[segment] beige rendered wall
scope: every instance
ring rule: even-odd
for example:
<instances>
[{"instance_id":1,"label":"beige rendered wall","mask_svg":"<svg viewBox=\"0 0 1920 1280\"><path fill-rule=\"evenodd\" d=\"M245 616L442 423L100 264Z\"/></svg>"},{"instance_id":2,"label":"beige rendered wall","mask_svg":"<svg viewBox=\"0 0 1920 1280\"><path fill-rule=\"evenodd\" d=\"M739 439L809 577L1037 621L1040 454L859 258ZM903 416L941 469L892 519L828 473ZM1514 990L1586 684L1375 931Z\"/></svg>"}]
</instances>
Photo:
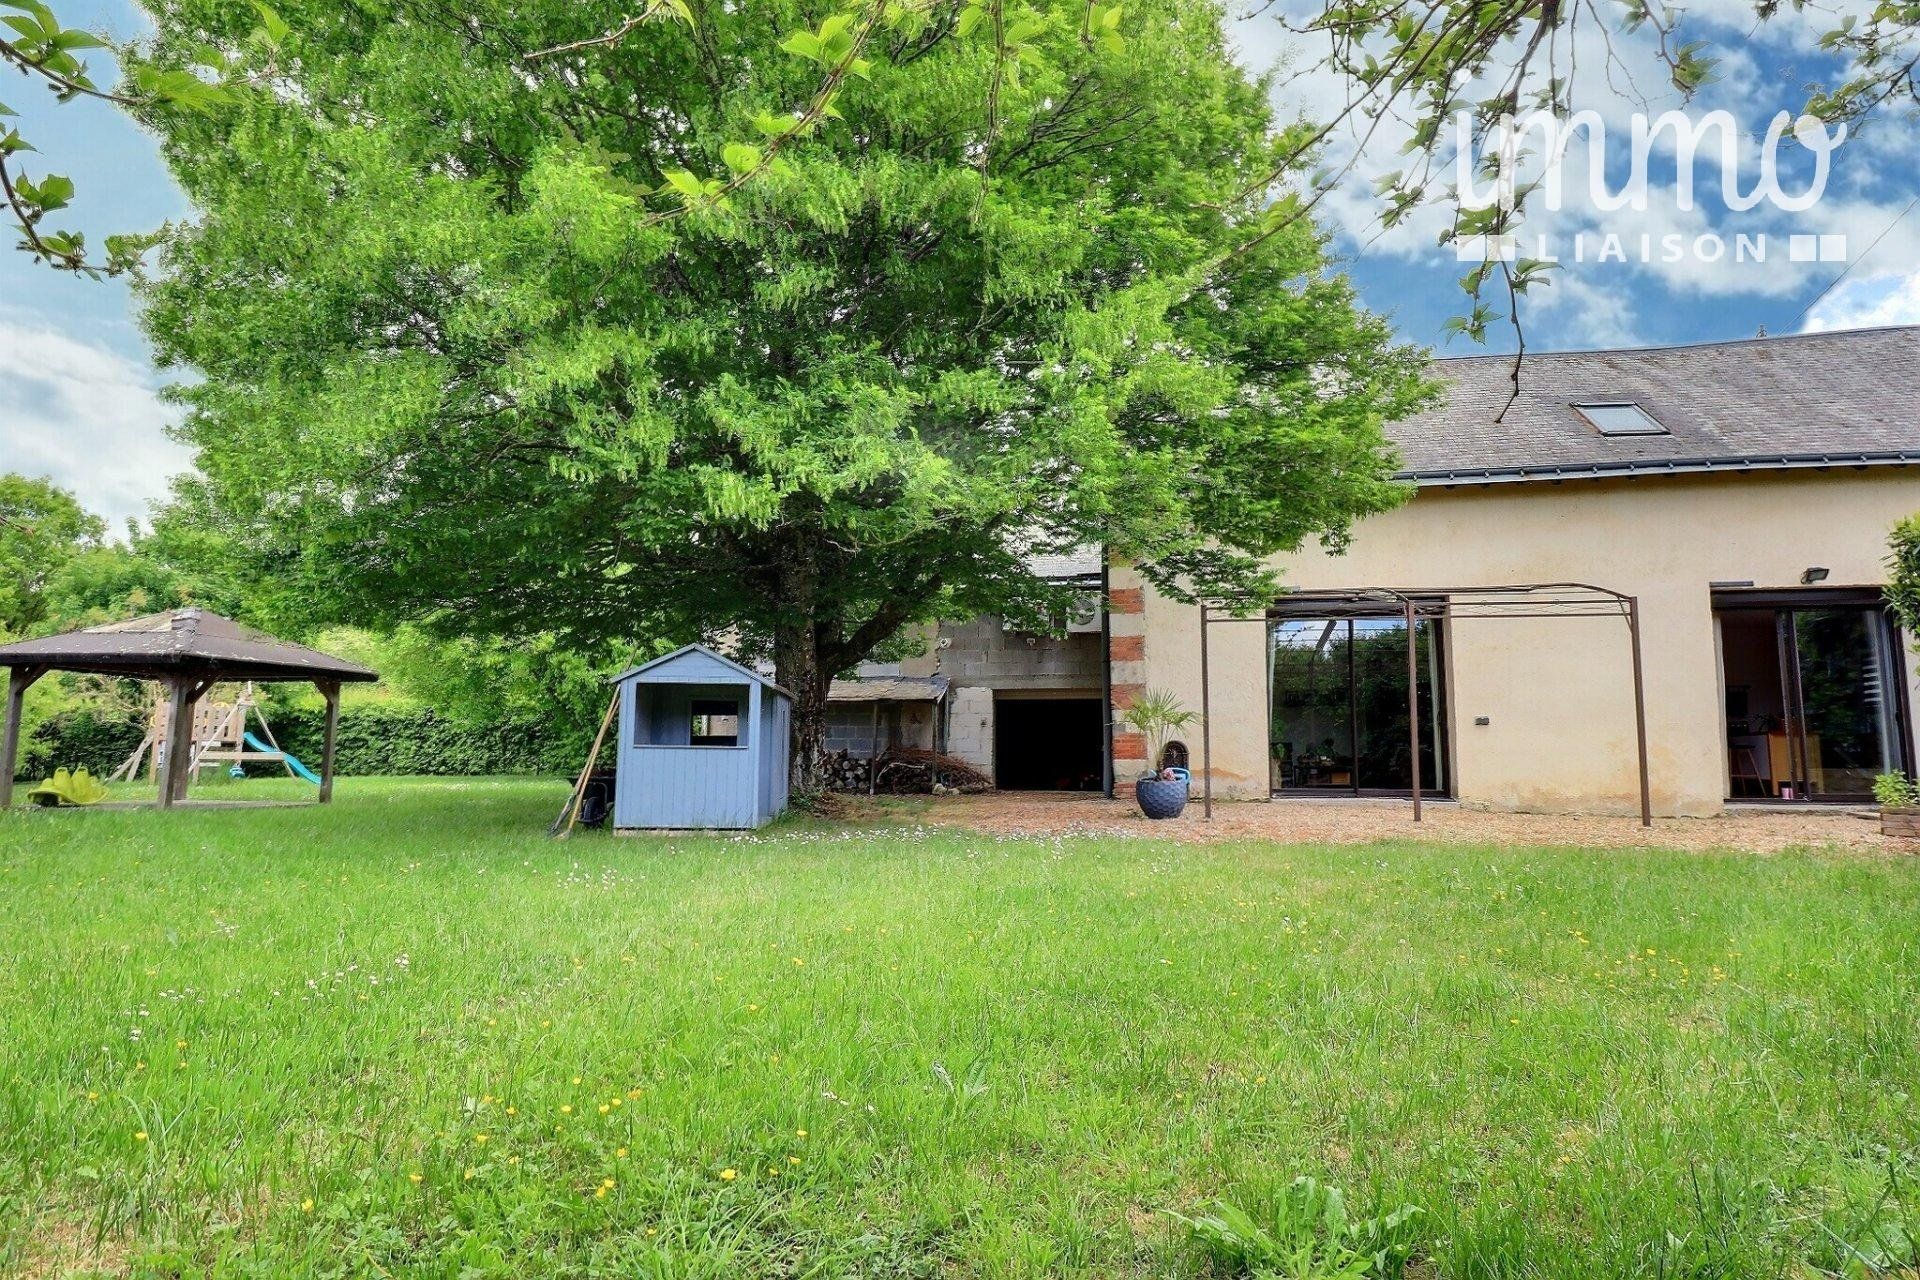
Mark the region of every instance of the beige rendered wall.
<instances>
[{"instance_id":1,"label":"beige rendered wall","mask_svg":"<svg viewBox=\"0 0 1920 1280\"><path fill-rule=\"evenodd\" d=\"M1653 802L1656 814L1705 815L1720 811L1726 791L1723 704L1709 584L1750 580L1758 587L1794 588L1810 565L1831 570L1825 586L1871 586L1884 581L1885 534L1896 520L1920 510L1920 472L1887 468L1655 477L1422 490L1405 508L1362 522L1346 555L1304 552L1281 561L1286 583L1295 588L1492 586L1569 579L1640 596ZM1612 618L1517 621L1458 619L1446 636L1453 793L1464 802L1505 809L1631 812L1637 808L1631 669L1625 624ZM1215 794L1259 798L1268 794L1265 628L1258 621L1217 624L1209 632ZM1201 703L1199 610L1150 593L1142 621L1146 641L1135 680L1173 690L1195 709ZM1138 586L1131 575L1116 574L1116 586ZM1909 705L1920 705L1920 688L1909 688Z\"/></svg>"}]
</instances>

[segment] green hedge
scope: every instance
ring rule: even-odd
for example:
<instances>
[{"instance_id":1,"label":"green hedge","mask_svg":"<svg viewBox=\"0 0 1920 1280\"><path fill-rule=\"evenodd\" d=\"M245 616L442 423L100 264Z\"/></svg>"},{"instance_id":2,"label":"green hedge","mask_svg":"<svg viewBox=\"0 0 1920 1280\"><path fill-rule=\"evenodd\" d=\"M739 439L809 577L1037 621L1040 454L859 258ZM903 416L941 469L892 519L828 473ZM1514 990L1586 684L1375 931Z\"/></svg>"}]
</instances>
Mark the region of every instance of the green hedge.
<instances>
[{"instance_id":1,"label":"green hedge","mask_svg":"<svg viewBox=\"0 0 1920 1280\"><path fill-rule=\"evenodd\" d=\"M40 724L30 740L22 744L18 776L36 780L48 776L57 767L83 766L101 779L119 767L143 740L147 728L143 719L105 714L90 710L74 710L58 714Z\"/></svg>"},{"instance_id":2,"label":"green hedge","mask_svg":"<svg viewBox=\"0 0 1920 1280\"><path fill-rule=\"evenodd\" d=\"M578 771L591 735L543 718L472 724L445 719L429 709L372 705L343 710L336 747L336 771L343 776L426 774L444 775L565 774ZM39 727L33 742L22 754L22 777L41 776L53 767L80 765L101 776L115 768L136 748L145 731L143 722L77 711L53 717ZM280 745L318 772L324 733L324 712L306 709L268 713L275 737Z\"/></svg>"}]
</instances>

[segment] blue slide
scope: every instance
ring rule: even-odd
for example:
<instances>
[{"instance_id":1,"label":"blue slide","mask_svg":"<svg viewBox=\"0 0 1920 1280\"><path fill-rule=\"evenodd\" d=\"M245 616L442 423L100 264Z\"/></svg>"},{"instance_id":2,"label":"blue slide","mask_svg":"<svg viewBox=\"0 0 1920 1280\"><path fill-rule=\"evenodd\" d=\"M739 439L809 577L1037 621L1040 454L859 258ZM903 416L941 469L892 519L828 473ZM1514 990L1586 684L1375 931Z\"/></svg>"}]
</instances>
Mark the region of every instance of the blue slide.
<instances>
[{"instance_id":1,"label":"blue slide","mask_svg":"<svg viewBox=\"0 0 1920 1280\"><path fill-rule=\"evenodd\" d=\"M281 752L284 761L294 774L310 784L319 785L322 780L298 759L290 754ZM245 744L252 750L263 752L271 752L276 749L250 732L245 732L244 737Z\"/></svg>"}]
</instances>

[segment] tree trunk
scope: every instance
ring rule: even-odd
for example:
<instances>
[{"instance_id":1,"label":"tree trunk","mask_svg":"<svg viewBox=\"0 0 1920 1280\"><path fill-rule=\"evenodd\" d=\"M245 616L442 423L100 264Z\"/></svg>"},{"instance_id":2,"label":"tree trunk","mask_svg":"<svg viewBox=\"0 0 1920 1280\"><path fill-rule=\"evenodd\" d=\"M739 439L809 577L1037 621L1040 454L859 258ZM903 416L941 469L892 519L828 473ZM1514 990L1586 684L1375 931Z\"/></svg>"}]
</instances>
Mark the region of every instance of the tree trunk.
<instances>
[{"instance_id":1,"label":"tree trunk","mask_svg":"<svg viewBox=\"0 0 1920 1280\"><path fill-rule=\"evenodd\" d=\"M783 611L772 632L775 681L793 695L790 771L790 790L797 795L814 793L825 788L824 749L829 687L835 673L862 661L914 614L918 605L939 589L938 577L918 579L889 591L869 619L848 631L843 617L826 623L818 616L819 549L798 543L782 549L777 584Z\"/></svg>"},{"instance_id":2,"label":"tree trunk","mask_svg":"<svg viewBox=\"0 0 1920 1280\"><path fill-rule=\"evenodd\" d=\"M795 795L806 795L825 789L823 765L827 694L833 672L826 668L823 651L825 637L815 615L818 585L817 562L811 546L797 545L784 549L777 578L783 614L774 627L772 639L776 682L793 695L789 772L790 791Z\"/></svg>"},{"instance_id":3,"label":"tree trunk","mask_svg":"<svg viewBox=\"0 0 1920 1280\"><path fill-rule=\"evenodd\" d=\"M791 721L790 788L796 796L825 789L823 769L827 698L833 672L823 666L817 629L810 624L779 628L774 635L775 681L794 696Z\"/></svg>"}]
</instances>

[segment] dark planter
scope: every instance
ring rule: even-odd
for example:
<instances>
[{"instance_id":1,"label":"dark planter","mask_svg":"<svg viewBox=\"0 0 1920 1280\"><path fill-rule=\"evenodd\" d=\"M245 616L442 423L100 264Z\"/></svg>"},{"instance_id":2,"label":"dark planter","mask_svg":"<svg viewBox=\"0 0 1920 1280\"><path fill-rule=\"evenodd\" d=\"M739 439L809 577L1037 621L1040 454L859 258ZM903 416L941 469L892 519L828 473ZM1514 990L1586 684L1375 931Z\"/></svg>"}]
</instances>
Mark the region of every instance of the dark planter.
<instances>
[{"instance_id":1,"label":"dark planter","mask_svg":"<svg viewBox=\"0 0 1920 1280\"><path fill-rule=\"evenodd\" d=\"M1147 818L1155 820L1173 819L1181 815L1187 802L1190 784L1185 780L1169 780L1151 779L1136 782L1135 793L1140 809Z\"/></svg>"}]
</instances>

